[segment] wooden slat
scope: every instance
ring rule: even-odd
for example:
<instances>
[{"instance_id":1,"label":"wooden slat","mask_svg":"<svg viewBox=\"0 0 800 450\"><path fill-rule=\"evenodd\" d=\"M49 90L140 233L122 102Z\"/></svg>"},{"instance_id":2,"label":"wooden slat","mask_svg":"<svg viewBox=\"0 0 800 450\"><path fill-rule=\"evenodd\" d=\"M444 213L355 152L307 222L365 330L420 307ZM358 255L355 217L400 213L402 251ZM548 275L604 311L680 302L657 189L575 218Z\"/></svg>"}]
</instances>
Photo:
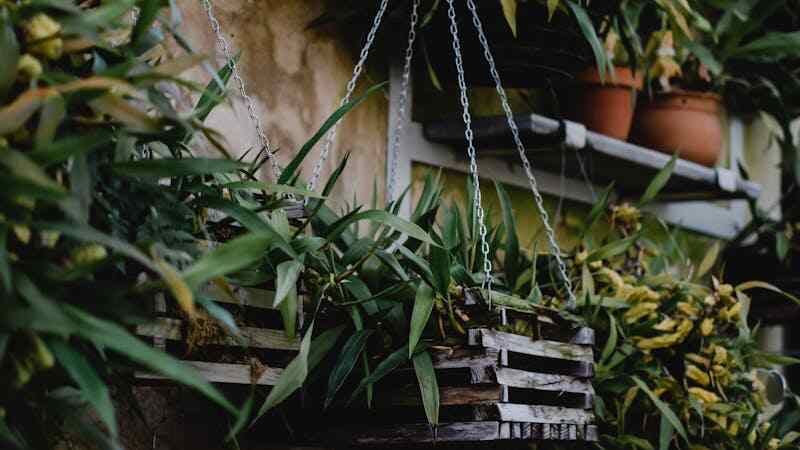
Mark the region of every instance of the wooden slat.
<instances>
[{"instance_id":1,"label":"wooden slat","mask_svg":"<svg viewBox=\"0 0 800 450\"><path fill-rule=\"evenodd\" d=\"M210 382L238 384L251 384L251 369L249 365L239 364L217 363L198 361L184 361L184 363L191 366L205 379ZM267 385L271 386L275 385L283 370L279 368L266 367L255 384L261 385ZM143 372L137 372L135 377L140 379L161 380L166 380L168 378L158 374Z\"/></svg>"},{"instance_id":2,"label":"wooden slat","mask_svg":"<svg viewBox=\"0 0 800 450\"><path fill-rule=\"evenodd\" d=\"M513 352L508 355L508 359L503 364L504 366L533 372L552 373L573 376L579 378L590 378L594 376L594 364L581 361L577 361L565 359L542 357Z\"/></svg>"},{"instance_id":3,"label":"wooden slat","mask_svg":"<svg viewBox=\"0 0 800 450\"><path fill-rule=\"evenodd\" d=\"M338 427L325 432L319 437L325 442L337 441L362 446L406 445L416 443L451 442L478 442L499 440L500 436L499 431L500 423L496 421L488 421L486 422L461 422L440 424L435 430L428 424L413 424L376 428L358 426Z\"/></svg>"},{"instance_id":4,"label":"wooden slat","mask_svg":"<svg viewBox=\"0 0 800 450\"><path fill-rule=\"evenodd\" d=\"M430 351L432 358L434 367L438 369L463 368L492 367L497 365L499 352L493 349L471 347L467 348L456 348L451 351L437 350Z\"/></svg>"},{"instance_id":5,"label":"wooden slat","mask_svg":"<svg viewBox=\"0 0 800 450\"><path fill-rule=\"evenodd\" d=\"M440 405L444 406L461 405L469 405L495 403L501 400L501 386L494 384L486 384L482 385L458 386L439 386ZM415 385L409 386L387 392L376 391L374 395L375 404L382 407L389 406L406 406L423 405L420 396L419 387Z\"/></svg>"},{"instance_id":6,"label":"wooden slat","mask_svg":"<svg viewBox=\"0 0 800 450\"><path fill-rule=\"evenodd\" d=\"M593 363L593 355L591 347L554 341L536 340L527 337L484 328L469 330L469 341L471 345L481 345L485 347L536 356L572 360Z\"/></svg>"},{"instance_id":7,"label":"wooden slat","mask_svg":"<svg viewBox=\"0 0 800 450\"><path fill-rule=\"evenodd\" d=\"M590 382L585 379L578 378L573 376L556 374L548 374L526 371L507 367L497 368L496 374L498 383L509 386L519 388L567 392L594 394L594 390Z\"/></svg>"},{"instance_id":8,"label":"wooden slat","mask_svg":"<svg viewBox=\"0 0 800 450\"><path fill-rule=\"evenodd\" d=\"M486 419L490 420L495 419L508 422L529 422L558 424L565 423L588 424L594 422L594 414L580 409L568 408L551 406L531 405L527 405L506 403L488 406L490 407L477 406L476 410L486 414Z\"/></svg>"},{"instance_id":9,"label":"wooden slat","mask_svg":"<svg viewBox=\"0 0 800 450\"><path fill-rule=\"evenodd\" d=\"M245 346L256 348L280 350L299 350L299 339L287 337L283 330L277 330L249 327L241 327L240 332L245 342L240 342L233 336L223 336L211 343L218 345ZM143 336L163 338L171 340L182 340L182 320L167 318L158 318L154 323L137 326L137 334Z\"/></svg>"}]
</instances>

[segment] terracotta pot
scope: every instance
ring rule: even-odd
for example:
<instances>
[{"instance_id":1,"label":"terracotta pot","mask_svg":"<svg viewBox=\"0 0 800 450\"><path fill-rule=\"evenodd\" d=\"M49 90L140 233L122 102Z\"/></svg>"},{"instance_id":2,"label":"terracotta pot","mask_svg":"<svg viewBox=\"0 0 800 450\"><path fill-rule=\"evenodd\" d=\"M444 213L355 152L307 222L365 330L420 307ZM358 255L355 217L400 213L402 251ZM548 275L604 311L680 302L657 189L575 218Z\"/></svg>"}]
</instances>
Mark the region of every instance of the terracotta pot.
<instances>
[{"instance_id":1,"label":"terracotta pot","mask_svg":"<svg viewBox=\"0 0 800 450\"><path fill-rule=\"evenodd\" d=\"M590 67L579 73L576 77L577 83L575 95L569 99L567 113L569 119L583 124L590 130L621 140L626 140L629 136L634 112L635 96L636 91L642 87L642 78L640 74L634 74L630 68L616 67L613 76L607 73L605 83L600 80L599 74L596 68Z\"/></svg>"},{"instance_id":2,"label":"terracotta pot","mask_svg":"<svg viewBox=\"0 0 800 450\"><path fill-rule=\"evenodd\" d=\"M678 153L679 157L707 166L714 166L720 155L722 144L722 129L719 116L722 108L719 95L711 93L688 91L674 91L674 92L659 94L651 99L642 99L637 106L633 135L633 140L640 145L670 154Z\"/></svg>"}]
</instances>

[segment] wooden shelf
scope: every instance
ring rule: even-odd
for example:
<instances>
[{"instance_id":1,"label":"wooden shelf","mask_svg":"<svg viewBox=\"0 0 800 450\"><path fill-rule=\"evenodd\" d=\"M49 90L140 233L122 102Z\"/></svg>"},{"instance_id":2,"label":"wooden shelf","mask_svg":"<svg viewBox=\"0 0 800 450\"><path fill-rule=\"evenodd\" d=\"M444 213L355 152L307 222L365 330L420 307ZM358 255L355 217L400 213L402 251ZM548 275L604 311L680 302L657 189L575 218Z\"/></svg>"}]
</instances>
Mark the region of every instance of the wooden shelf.
<instances>
[{"instance_id":1,"label":"wooden shelf","mask_svg":"<svg viewBox=\"0 0 800 450\"><path fill-rule=\"evenodd\" d=\"M670 155L622 141L595 132L585 131L585 140L577 136L578 145L561 145L567 142L575 142L576 135L568 135L567 129L578 130L577 135L582 134L583 125L560 121L535 114L515 115L515 119L532 165L536 168L560 173L563 160L565 176L581 180L584 171L595 184L607 185L613 182L618 193L623 197L640 195L658 171L670 161ZM679 158L672 176L658 200L663 201L685 201L757 198L761 191L761 185L740 178L732 171L720 168L710 168ZM510 129L507 124L505 116L494 116L474 119L472 125L478 157L495 157L518 161ZM429 141L459 147L465 147L463 122L459 119L429 122L424 125L425 136Z\"/></svg>"}]
</instances>

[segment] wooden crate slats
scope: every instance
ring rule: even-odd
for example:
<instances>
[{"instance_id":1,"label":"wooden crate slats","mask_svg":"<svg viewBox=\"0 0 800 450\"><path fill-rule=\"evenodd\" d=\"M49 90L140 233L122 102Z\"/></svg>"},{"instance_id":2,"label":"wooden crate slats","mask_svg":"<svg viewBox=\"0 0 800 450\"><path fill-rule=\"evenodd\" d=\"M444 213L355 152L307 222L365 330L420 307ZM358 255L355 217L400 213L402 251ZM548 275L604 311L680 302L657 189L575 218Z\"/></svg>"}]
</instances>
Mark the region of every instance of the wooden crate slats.
<instances>
[{"instance_id":1,"label":"wooden crate slats","mask_svg":"<svg viewBox=\"0 0 800 450\"><path fill-rule=\"evenodd\" d=\"M588 411L582 409L551 406L534 405L503 403L499 403L488 407L478 406L478 409L483 411L486 415L486 419L496 419L505 422L523 422L546 423L555 423L559 424L563 423L586 424L594 422L594 414Z\"/></svg>"},{"instance_id":2,"label":"wooden crate slats","mask_svg":"<svg viewBox=\"0 0 800 450\"><path fill-rule=\"evenodd\" d=\"M555 358L541 357L519 353L508 352L506 360L502 361L503 366L529 371L538 372L556 373L573 376L579 378L592 378L594 375L594 364L583 361L568 360Z\"/></svg>"},{"instance_id":3,"label":"wooden crate slats","mask_svg":"<svg viewBox=\"0 0 800 450\"><path fill-rule=\"evenodd\" d=\"M500 439L500 423L495 421L485 422L457 422L440 424L435 430L428 424L413 424L371 428L367 429L359 426L336 427L318 438L324 442L346 442L350 444L361 446L405 445L412 443L459 442L472 442L495 441Z\"/></svg>"},{"instance_id":4,"label":"wooden crate slats","mask_svg":"<svg viewBox=\"0 0 800 450\"><path fill-rule=\"evenodd\" d=\"M591 384L588 380L568 375L539 373L516 369L508 367L501 367L496 369L497 382L510 387L565 392L594 394L594 390Z\"/></svg>"},{"instance_id":5,"label":"wooden crate slats","mask_svg":"<svg viewBox=\"0 0 800 450\"><path fill-rule=\"evenodd\" d=\"M209 382L214 382L236 384L251 384L252 380L252 373L251 366L243 364L217 363L198 361L184 361L184 363L192 367ZM255 384L261 385L274 386L277 382L284 369L279 368L265 367ZM141 379L158 380L167 379L159 374L144 372L137 372L136 377Z\"/></svg>"},{"instance_id":6,"label":"wooden crate slats","mask_svg":"<svg viewBox=\"0 0 800 450\"><path fill-rule=\"evenodd\" d=\"M481 345L485 347L536 356L593 363L593 353L591 346L573 344L561 342L544 340L535 340L528 337L483 328L469 330L469 344L474 345Z\"/></svg>"},{"instance_id":7,"label":"wooden crate slats","mask_svg":"<svg viewBox=\"0 0 800 450\"><path fill-rule=\"evenodd\" d=\"M470 405L488 403L495 403L501 400L501 386L496 384L477 384L479 385L456 386L439 386L440 406L465 405ZM374 404L379 407L394 406L418 406L422 404L418 385L412 384L390 391L377 391L374 395Z\"/></svg>"},{"instance_id":8,"label":"wooden crate slats","mask_svg":"<svg viewBox=\"0 0 800 450\"><path fill-rule=\"evenodd\" d=\"M476 347L468 347L464 348L456 348L451 351L441 350L434 350L430 352L432 357L434 367L438 369L494 367L497 364L499 351L493 349Z\"/></svg>"},{"instance_id":9,"label":"wooden crate slats","mask_svg":"<svg viewBox=\"0 0 800 450\"><path fill-rule=\"evenodd\" d=\"M223 336L212 343L219 345L238 346L247 346L255 348L294 351L299 351L299 339L286 337L285 331L251 327L241 327L240 331L244 342L240 342L234 336ZM137 326L137 334L144 336L160 338L171 340L183 340L183 334L182 329L183 323L180 319L164 318L158 318L154 323Z\"/></svg>"}]
</instances>

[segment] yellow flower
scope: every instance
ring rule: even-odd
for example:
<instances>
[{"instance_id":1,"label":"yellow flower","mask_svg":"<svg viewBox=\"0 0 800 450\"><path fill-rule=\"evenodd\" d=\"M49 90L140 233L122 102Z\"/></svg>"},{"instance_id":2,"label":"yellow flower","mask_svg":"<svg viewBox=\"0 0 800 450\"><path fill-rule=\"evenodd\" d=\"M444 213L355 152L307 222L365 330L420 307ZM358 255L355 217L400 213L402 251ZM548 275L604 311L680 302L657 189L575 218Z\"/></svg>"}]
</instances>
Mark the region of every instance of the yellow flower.
<instances>
[{"instance_id":1,"label":"yellow flower","mask_svg":"<svg viewBox=\"0 0 800 450\"><path fill-rule=\"evenodd\" d=\"M727 350L723 347L718 345L714 345L713 350L714 354L713 359L714 364L723 364L727 361L728 355Z\"/></svg>"},{"instance_id":2,"label":"yellow flower","mask_svg":"<svg viewBox=\"0 0 800 450\"><path fill-rule=\"evenodd\" d=\"M23 75L25 79L31 80L39 77L43 71L42 65L37 58L29 54L24 54L18 59L17 70L19 75Z\"/></svg>"},{"instance_id":3,"label":"yellow flower","mask_svg":"<svg viewBox=\"0 0 800 450\"><path fill-rule=\"evenodd\" d=\"M739 320L741 308L741 302L737 302L728 308L720 311L720 316L729 321L737 322Z\"/></svg>"},{"instance_id":4,"label":"yellow flower","mask_svg":"<svg viewBox=\"0 0 800 450\"><path fill-rule=\"evenodd\" d=\"M702 335L704 336L708 336L713 332L714 326L714 322L713 318L707 318L702 321L702 322L700 326L700 330Z\"/></svg>"},{"instance_id":5,"label":"yellow flower","mask_svg":"<svg viewBox=\"0 0 800 450\"><path fill-rule=\"evenodd\" d=\"M685 355L685 358L689 361L693 362L702 366L706 368L710 366L710 361L709 359L699 355L695 353L690 353Z\"/></svg>"},{"instance_id":6,"label":"yellow flower","mask_svg":"<svg viewBox=\"0 0 800 450\"><path fill-rule=\"evenodd\" d=\"M31 229L24 225L12 225L12 229L17 238L21 243L25 244L29 243L31 236Z\"/></svg>"},{"instance_id":7,"label":"yellow flower","mask_svg":"<svg viewBox=\"0 0 800 450\"><path fill-rule=\"evenodd\" d=\"M719 397L714 393L699 387L690 387L688 390L691 397L695 398L695 399L701 403L706 404L719 403Z\"/></svg>"},{"instance_id":8,"label":"yellow flower","mask_svg":"<svg viewBox=\"0 0 800 450\"><path fill-rule=\"evenodd\" d=\"M677 309L682 313L690 318L696 318L699 314L699 309L693 305L687 302L679 302L677 305Z\"/></svg>"},{"instance_id":9,"label":"yellow flower","mask_svg":"<svg viewBox=\"0 0 800 450\"><path fill-rule=\"evenodd\" d=\"M739 428L740 426L738 421L735 420L731 421L731 422L727 432L730 436L735 436L738 434Z\"/></svg>"},{"instance_id":10,"label":"yellow flower","mask_svg":"<svg viewBox=\"0 0 800 450\"><path fill-rule=\"evenodd\" d=\"M588 257L588 251L584 250L582 250L575 255L575 264L577 265L581 265L585 262Z\"/></svg>"},{"instance_id":11,"label":"yellow flower","mask_svg":"<svg viewBox=\"0 0 800 450\"><path fill-rule=\"evenodd\" d=\"M74 263L78 265L85 265L97 263L103 260L107 257L107 252L105 248L98 244L87 244L74 249L71 253L71 258Z\"/></svg>"},{"instance_id":12,"label":"yellow flower","mask_svg":"<svg viewBox=\"0 0 800 450\"><path fill-rule=\"evenodd\" d=\"M621 276L615 271L605 267L603 267L598 270L598 274L601 279L605 279L616 291L620 290L625 284Z\"/></svg>"},{"instance_id":13,"label":"yellow flower","mask_svg":"<svg viewBox=\"0 0 800 450\"><path fill-rule=\"evenodd\" d=\"M60 232L56 231L42 231L40 236L43 246L50 248L54 248L57 243L60 236Z\"/></svg>"},{"instance_id":14,"label":"yellow flower","mask_svg":"<svg viewBox=\"0 0 800 450\"><path fill-rule=\"evenodd\" d=\"M717 292L720 296L721 297L725 297L732 296L734 290L732 285L728 284L722 284L718 287Z\"/></svg>"},{"instance_id":15,"label":"yellow flower","mask_svg":"<svg viewBox=\"0 0 800 450\"><path fill-rule=\"evenodd\" d=\"M706 386L710 385L710 379L707 373L699 369L697 366L690 364L686 366L686 377L696 382L701 385Z\"/></svg>"},{"instance_id":16,"label":"yellow flower","mask_svg":"<svg viewBox=\"0 0 800 450\"><path fill-rule=\"evenodd\" d=\"M684 319L680 324L678 327L677 332L681 337L682 341L690 332L693 328L694 325L692 321L687 319Z\"/></svg>"},{"instance_id":17,"label":"yellow flower","mask_svg":"<svg viewBox=\"0 0 800 450\"><path fill-rule=\"evenodd\" d=\"M641 212L637 208L626 202L620 205L616 205L612 207L612 221L617 221L626 226L635 226L639 221L641 217Z\"/></svg>"},{"instance_id":18,"label":"yellow flower","mask_svg":"<svg viewBox=\"0 0 800 450\"><path fill-rule=\"evenodd\" d=\"M626 299L633 302L639 301L648 302L656 302L661 299L661 295L656 292L647 286L636 286L630 290Z\"/></svg>"},{"instance_id":19,"label":"yellow flower","mask_svg":"<svg viewBox=\"0 0 800 450\"><path fill-rule=\"evenodd\" d=\"M653 349L666 348L681 342L685 339L693 327L693 323L689 319L684 319L678 327L677 331L674 333L662 335L650 338L641 339L636 343L637 347L643 350L649 350Z\"/></svg>"},{"instance_id":20,"label":"yellow flower","mask_svg":"<svg viewBox=\"0 0 800 450\"><path fill-rule=\"evenodd\" d=\"M652 328L658 331L672 331L678 324L677 320L667 317Z\"/></svg>"},{"instance_id":21,"label":"yellow flower","mask_svg":"<svg viewBox=\"0 0 800 450\"><path fill-rule=\"evenodd\" d=\"M61 30L61 25L49 16L43 13L39 13L23 24L23 27L30 52L41 55L50 59L59 59L63 51L63 40L58 36Z\"/></svg>"},{"instance_id":22,"label":"yellow flower","mask_svg":"<svg viewBox=\"0 0 800 450\"><path fill-rule=\"evenodd\" d=\"M658 309L659 304L653 303L640 303L628 310L624 315L624 319L625 323L629 324L633 323L646 316Z\"/></svg>"},{"instance_id":23,"label":"yellow flower","mask_svg":"<svg viewBox=\"0 0 800 450\"><path fill-rule=\"evenodd\" d=\"M781 443L780 439L776 438L771 438L768 443L768 449L773 450L778 449Z\"/></svg>"},{"instance_id":24,"label":"yellow flower","mask_svg":"<svg viewBox=\"0 0 800 450\"><path fill-rule=\"evenodd\" d=\"M719 425L723 430L727 428L728 424L728 419L726 415L721 415L710 412L708 412L704 415L707 417L711 420Z\"/></svg>"},{"instance_id":25,"label":"yellow flower","mask_svg":"<svg viewBox=\"0 0 800 450\"><path fill-rule=\"evenodd\" d=\"M705 305L713 307L717 302L717 298L712 295L709 295L704 298L703 302Z\"/></svg>"}]
</instances>

